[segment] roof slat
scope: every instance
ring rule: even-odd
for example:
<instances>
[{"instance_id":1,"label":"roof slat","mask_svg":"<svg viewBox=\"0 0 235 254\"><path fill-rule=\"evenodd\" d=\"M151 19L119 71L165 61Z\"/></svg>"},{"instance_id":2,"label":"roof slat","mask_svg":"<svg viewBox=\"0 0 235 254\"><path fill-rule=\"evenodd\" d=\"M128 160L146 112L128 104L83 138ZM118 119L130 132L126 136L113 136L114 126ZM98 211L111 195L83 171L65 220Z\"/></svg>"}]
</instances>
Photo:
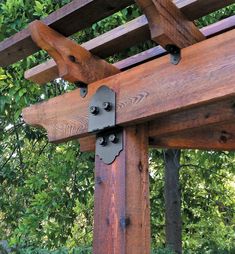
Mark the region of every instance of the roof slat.
<instances>
[{"instance_id":1,"label":"roof slat","mask_svg":"<svg viewBox=\"0 0 235 254\"><path fill-rule=\"evenodd\" d=\"M126 26L122 26L114 29L106 34L104 34L82 45L86 49L91 51L94 54L104 57L111 55L115 52L118 47L119 51L124 45L121 41L129 41L129 47L134 45L131 43L136 43L136 36L134 36L135 33L139 34L140 30L142 31L141 34L146 33L146 39L150 37L145 17L143 16L131 22L133 24ZM36 66L30 69L25 72L25 78L39 84L44 84L55 79L59 77L58 69L55 62L52 58L51 60ZM166 52L160 45L125 59L114 64L118 69L124 70L132 67L155 58L160 56ZM207 37L211 37L235 28L235 15L228 18L208 26L201 29L201 32ZM130 26L133 29L129 29ZM107 51L109 54L107 55Z\"/></svg>"},{"instance_id":2,"label":"roof slat","mask_svg":"<svg viewBox=\"0 0 235 254\"><path fill-rule=\"evenodd\" d=\"M75 0L54 12L44 19L45 23L62 34L68 36L84 28L89 26L99 20L106 17L123 8L135 2L132 0L112 1L94 0ZM25 29L0 43L0 66L4 67L28 56L38 51L39 49L33 42L30 36L28 29ZM235 0L194 0L173 0L176 4L190 20L193 20L209 13L213 11L234 3L235 3Z\"/></svg>"}]
</instances>

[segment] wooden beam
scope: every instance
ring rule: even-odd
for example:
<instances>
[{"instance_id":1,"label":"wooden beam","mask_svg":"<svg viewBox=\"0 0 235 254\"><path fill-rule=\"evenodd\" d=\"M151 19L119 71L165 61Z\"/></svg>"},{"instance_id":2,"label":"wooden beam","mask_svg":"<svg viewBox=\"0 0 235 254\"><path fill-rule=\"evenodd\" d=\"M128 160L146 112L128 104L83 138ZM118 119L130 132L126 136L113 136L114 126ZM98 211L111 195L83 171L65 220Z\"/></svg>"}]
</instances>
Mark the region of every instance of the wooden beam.
<instances>
[{"instance_id":1,"label":"wooden beam","mask_svg":"<svg viewBox=\"0 0 235 254\"><path fill-rule=\"evenodd\" d=\"M184 110L180 112L174 112L165 116L158 117L158 118L148 123L149 131L148 129L150 140L150 145L156 144L155 139L159 140L161 137L176 136L183 133L188 132L193 132L203 128L211 128L214 126L218 126L222 124L226 124L231 122L235 115L235 97L220 101L214 102L204 105L197 107ZM80 150L84 152L87 151L95 151L95 136L89 136L84 138L79 139L80 146Z\"/></svg>"},{"instance_id":2,"label":"wooden beam","mask_svg":"<svg viewBox=\"0 0 235 254\"><path fill-rule=\"evenodd\" d=\"M205 39L204 35L202 34L192 21L187 20L186 16L181 12L171 0L135 0L140 7L146 16L148 20L152 40L159 44L164 48L166 48L172 45L182 48L189 46L193 44L201 41Z\"/></svg>"},{"instance_id":3,"label":"wooden beam","mask_svg":"<svg viewBox=\"0 0 235 254\"><path fill-rule=\"evenodd\" d=\"M119 10L135 2L132 0L112 1L92 0L75 0L53 13L43 20L43 22L62 34L68 36L84 28L89 26L99 20L110 15ZM0 43L0 66L3 67L18 61L38 51L40 49L33 43L28 29L25 29ZM209 0L205 1L201 0L174 0L174 2L182 11L188 19L192 20L196 19L213 11L224 7L235 2L235 0ZM132 35L134 41L137 35L133 30ZM148 26L143 22L143 26ZM95 55L99 55L96 51ZM130 46L126 45L127 49ZM143 33L145 34L146 29Z\"/></svg>"},{"instance_id":4,"label":"wooden beam","mask_svg":"<svg viewBox=\"0 0 235 254\"><path fill-rule=\"evenodd\" d=\"M40 21L33 21L29 26L31 36L34 42L41 48L47 51L54 59L57 65L59 72L59 77L73 83L78 82L89 84L98 80L111 76L120 72L120 70L108 63L104 60L92 55L90 52L79 45L75 42L65 37L49 27Z\"/></svg>"},{"instance_id":5,"label":"wooden beam","mask_svg":"<svg viewBox=\"0 0 235 254\"><path fill-rule=\"evenodd\" d=\"M185 15L189 20L194 20L213 12L218 10L224 7L235 3L235 0L224 0L220 1L216 0L184 0L177 0L173 2L178 6L176 7L180 8Z\"/></svg>"},{"instance_id":6,"label":"wooden beam","mask_svg":"<svg viewBox=\"0 0 235 254\"><path fill-rule=\"evenodd\" d=\"M124 25L114 29L96 38L81 45L83 47L92 53L104 57L108 56L114 53L114 51L120 51L126 46L131 47L136 41L139 42L141 38L150 39L150 36L148 28L148 24L145 17L142 16ZM55 79L59 77L58 69L56 64L54 60L50 60L46 62L36 66L30 69L25 72L25 78L34 82L38 84L44 84ZM125 59L114 64L119 70L124 70L153 59L157 57L161 56L167 52L160 46L155 47ZM235 28L235 16L233 16L208 26L201 29L201 32L207 37L211 37Z\"/></svg>"},{"instance_id":7,"label":"wooden beam","mask_svg":"<svg viewBox=\"0 0 235 254\"><path fill-rule=\"evenodd\" d=\"M75 0L70 3L64 6L51 14L43 20L44 23L63 35L65 36L69 36L80 30L81 30L90 26L94 23L104 18L133 3L133 0L112 1L94 0ZM29 29L26 28L18 33L3 41L0 45L0 66L4 67L15 62L24 58L40 50L35 44L32 40L30 34Z\"/></svg>"},{"instance_id":8,"label":"wooden beam","mask_svg":"<svg viewBox=\"0 0 235 254\"><path fill-rule=\"evenodd\" d=\"M109 165L104 164L97 155L96 157L95 164L96 165L95 174L96 183L95 188L94 233L93 254L115 253L122 254L150 254L150 218L148 160L148 138L147 129L143 126L137 127L127 127L124 131L123 150L113 163Z\"/></svg>"},{"instance_id":9,"label":"wooden beam","mask_svg":"<svg viewBox=\"0 0 235 254\"><path fill-rule=\"evenodd\" d=\"M144 122L173 112L182 111L188 108L192 108L235 96L235 52L232 50L235 46L235 29L226 33L196 44L182 50L182 59L180 64L176 66L171 64L167 56L162 57L139 66L127 71L94 83L90 86L86 98L81 99L77 90L49 100L49 101L37 104L23 110L23 115L26 122L32 125L44 127L48 132L49 140L53 142L60 142L89 135L88 130L88 110L91 99L97 89L101 86L105 84L116 92L117 103L116 116L116 124L122 126L127 125L131 125L137 122Z\"/></svg>"},{"instance_id":10,"label":"wooden beam","mask_svg":"<svg viewBox=\"0 0 235 254\"><path fill-rule=\"evenodd\" d=\"M151 147L171 148L190 149L213 150L220 150L235 151L235 122L230 122L232 123L220 124L220 125L201 128L195 130L191 130L173 135L158 137L160 138L152 138L150 144Z\"/></svg>"}]
</instances>

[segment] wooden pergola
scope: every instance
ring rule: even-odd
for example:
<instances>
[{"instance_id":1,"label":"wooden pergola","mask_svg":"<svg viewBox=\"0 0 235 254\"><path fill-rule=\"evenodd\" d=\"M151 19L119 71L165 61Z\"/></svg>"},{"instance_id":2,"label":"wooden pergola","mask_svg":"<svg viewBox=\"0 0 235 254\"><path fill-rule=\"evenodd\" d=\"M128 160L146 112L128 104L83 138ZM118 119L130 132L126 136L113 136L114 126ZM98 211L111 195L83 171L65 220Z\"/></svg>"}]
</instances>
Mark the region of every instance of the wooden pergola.
<instances>
[{"instance_id":1,"label":"wooden pergola","mask_svg":"<svg viewBox=\"0 0 235 254\"><path fill-rule=\"evenodd\" d=\"M23 116L26 123L35 126L41 126L47 130L49 141L58 143L79 138L81 151L96 151L95 168L95 201L93 254L150 254L150 231L148 161L148 147L205 149L222 150L235 150L235 15L200 30L193 24L194 20L235 2L235 0L122 0L116 1L94 0L75 0L40 21L34 21L25 29L0 43L0 66L5 67L42 49L46 50L54 58L47 62L39 65L25 72L25 78L42 85L59 77L76 84L78 89L24 109ZM120 10L136 2L145 14L81 45L75 43L67 37ZM128 58L112 65L102 59L149 39L154 41L159 45L137 55Z\"/></svg>"}]
</instances>

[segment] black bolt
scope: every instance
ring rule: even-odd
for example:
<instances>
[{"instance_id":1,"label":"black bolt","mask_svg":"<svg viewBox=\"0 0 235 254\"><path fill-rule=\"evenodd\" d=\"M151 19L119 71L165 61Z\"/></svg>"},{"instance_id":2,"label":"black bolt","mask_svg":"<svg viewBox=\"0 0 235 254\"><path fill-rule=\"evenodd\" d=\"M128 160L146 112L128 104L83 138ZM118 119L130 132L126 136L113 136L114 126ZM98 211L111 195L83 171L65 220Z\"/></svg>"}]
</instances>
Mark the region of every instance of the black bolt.
<instances>
[{"instance_id":1,"label":"black bolt","mask_svg":"<svg viewBox=\"0 0 235 254\"><path fill-rule=\"evenodd\" d=\"M106 145L106 141L104 137L99 137L98 140L98 144L102 146L105 146Z\"/></svg>"},{"instance_id":2,"label":"black bolt","mask_svg":"<svg viewBox=\"0 0 235 254\"><path fill-rule=\"evenodd\" d=\"M127 228L127 226L131 225L130 224L130 218L128 217L122 217L120 220L120 225L123 230Z\"/></svg>"},{"instance_id":3,"label":"black bolt","mask_svg":"<svg viewBox=\"0 0 235 254\"><path fill-rule=\"evenodd\" d=\"M68 57L70 61L75 63L76 61L76 60L75 56L71 55L68 56Z\"/></svg>"},{"instance_id":4,"label":"black bolt","mask_svg":"<svg viewBox=\"0 0 235 254\"><path fill-rule=\"evenodd\" d=\"M111 103L109 102L104 102L103 105L103 109L107 111L110 111L112 107Z\"/></svg>"},{"instance_id":5,"label":"black bolt","mask_svg":"<svg viewBox=\"0 0 235 254\"><path fill-rule=\"evenodd\" d=\"M102 180L100 176L97 176L96 179L96 183L100 185L101 183L102 185Z\"/></svg>"},{"instance_id":6,"label":"black bolt","mask_svg":"<svg viewBox=\"0 0 235 254\"><path fill-rule=\"evenodd\" d=\"M90 109L90 113L94 115L97 115L99 112L99 108L95 106L91 106Z\"/></svg>"},{"instance_id":7,"label":"black bolt","mask_svg":"<svg viewBox=\"0 0 235 254\"><path fill-rule=\"evenodd\" d=\"M170 45L166 45L166 48L167 52L171 53L172 54L178 54L180 51L180 49L175 45L168 44Z\"/></svg>"},{"instance_id":8,"label":"black bolt","mask_svg":"<svg viewBox=\"0 0 235 254\"><path fill-rule=\"evenodd\" d=\"M118 141L118 139L116 135L114 134L110 134L109 137L109 141L113 143L117 143Z\"/></svg>"}]
</instances>

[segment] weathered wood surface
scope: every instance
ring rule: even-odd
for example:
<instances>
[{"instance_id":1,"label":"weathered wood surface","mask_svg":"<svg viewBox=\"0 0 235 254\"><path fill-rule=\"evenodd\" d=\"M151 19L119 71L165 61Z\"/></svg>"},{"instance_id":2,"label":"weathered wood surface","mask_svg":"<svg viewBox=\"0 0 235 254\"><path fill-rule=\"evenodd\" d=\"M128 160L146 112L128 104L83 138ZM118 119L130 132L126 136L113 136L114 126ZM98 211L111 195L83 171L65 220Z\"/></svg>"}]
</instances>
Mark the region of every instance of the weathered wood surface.
<instances>
[{"instance_id":1,"label":"weathered wood surface","mask_svg":"<svg viewBox=\"0 0 235 254\"><path fill-rule=\"evenodd\" d=\"M150 216L149 193L148 156L148 138L147 129L142 125L137 127L127 127L124 131L124 149L111 165L106 165L96 156L95 166L96 164L95 175L96 183L95 190L94 233L93 254L150 254Z\"/></svg>"},{"instance_id":2,"label":"weathered wood surface","mask_svg":"<svg viewBox=\"0 0 235 254\"><path fill-rule=\"evenodd\" d=\"M222 124L216 126L212 126L195 130L191 130L173 135L166 136L153 139L152 142L153 142L152 147L171 148L191 149L212 150L222 150L235 151L235 121L230 123Z\"/></svg>"},{"instance_id":3,"label":"weathered wood surface","mask_svg":"<svg viewBox=\"0 0 235 254\"><path fill-rule=\"evenodd\" d=\"M147 22L145 17L141 15L141 17L129 22L133 24L127 24L112 30L96 38L81 45L81 46L85 48L94 54L104 57L110 55L121 48L126 45L132 46L139 37L133 36L131 35L137 33L139 36L141 33L141 38L150 38ZM44 84L55 79L59 77L58 69L56 64L54 60L50 60L45 63L43 63L30 69L25 72L25 78L39 84ZM123 70L127 69L160 56L167 52L160 46L155 47L125 59L114 64L118 69ZM208 26L201 29L201 32L207 37L211 37L232 29L235 28L235 16L233 16ZM142 37L145 33L146 35Z\"/></svg>"},{"instance_id":4,"label":"weathered wood surface","mask_svg":"<svg viewBox=\"0 0 235 254\"><path fill-rule=\"evenodd\" d=\"M235 29L226 33L196 44L182 50L182 58L181 63L177 66L172 65L169 61L168 56L164 56L160 58L131 69L127 71L94 83L89 88L88 95L82 100L79 95L79 90L76 90L49 100L49 101L34 105L23 110L23 115L26 122L32 125L44 127L48 132L49 140L53 142L60 142L71 139L88 136L88 111L89 103L97 88L105 84L116 92L117 99L116 120L117 125L125 125L133 124L137 122L145 122L165 114L199 106L214 101L218 101L235 95L235 52L232 50L235 46Z\"/></svg>"},{"instance_id":5,"label":"weathered wood surface","mask_svg":"<svg viewBox=\"0 0 235 254\"><path fill-rule=\"evenodd\" d=\"M231 4L235 4L235 0L188 0L176 0L174 1L178 8L180 8L185 15L186 15L189 20L194 20L198 18L206 15L209 13L213 12Z\"/></svg>"},{"instance_id":6,"label":"weathered wood surface","mask_svg":"<svg viewBox=\"0 0 235 254\"><path fill-rule=\"evenodd\" d=\"M80 30L90 26L94 23L104 18L129 5L134 2L131 0L113 1L95 0L75 0L70 3L66 5L58 10L52 13L42 21L47 25L54 29L65 36L69 36ZM23 30L7 39L0 44L0 66L4 67L28 56L34 53L40 49L33 42L31 38L29 30L27 28Z\"/></svg>"},{"instance_id":7,"label":"weathered wood surface","mask_svg":"<svg viewBox=\"0 0 235 254\"><path fill-rule=\"evenodd\" d=\"M60 77L70 82L82 82L86 84L89 84L98 80L111 76L120 72L121 71L111 64L108 63L104 60L92 55L90 52L79 45L75 42L65 37L49 27L42 22L37 20L33 22L29 25L31 36L34 42L41 48L45 50L52 56L55 61L57 65Z\"/></svg>"},{"instance_id":8,"label":"weathered wood surface","mask_svg":"<svg viewBox=\"0 0 235 254\"><path fill-rule=\"evenodd\" d=\"M212 128L213 126L217 126L230 123L234 119L235 113L235 97L234 97L220 101L211 103L194 108L187 109L180 112L174 112L165 116L159 117L152 121L148 122L149 141L149 145L153 147L160 146L157 142L162 137L176 136L186 132L196 132L203 128ZM89 136L84 138L79 139L81 151L95 151L95 136ZM198 143L194 142L195 148L198 148L197 144Z\"/></svg>"},{"instance_id":9,"label":"weathered wood surface","mask_svg":"<svg viewBox=\"0 0 235 254\"><path fill-rule=\"evenodd\" d=\"M103 18L112 14L118 10L123 8L134 2L134 0L111 1L95 0L74 0L74 1L51 14L42 21L63 35L68 36L82 29ZM25 29L0 43L0 66L4 67L28 56L39 50L33 42L28 29ZM206 0L208 1L200 0L173 0L189 20L194 20L213 11L224 7L235 2L235 0ZM133 40L134 40L137 33L132 32ZM143 24L147 29L147 24ZM130 47L127 44L126 47Z\"/></svg>"},{"instance_id":10,"label":"weathered wood surface","mask_svg":"<svg viewBox=\"0 0 235 254\"><path fill-rule=\"evenodd\" d=\"M174 45L179 48L183 48L191 45L201 41L205 39L204 35L202 34L193 22L188 20L185 15L181 12L171 0L136 0L137 4L139 5L143 12L147 17L152 39L154 41L160 45L164 48L170 45Z\"/></svg>"}]
</instances>

